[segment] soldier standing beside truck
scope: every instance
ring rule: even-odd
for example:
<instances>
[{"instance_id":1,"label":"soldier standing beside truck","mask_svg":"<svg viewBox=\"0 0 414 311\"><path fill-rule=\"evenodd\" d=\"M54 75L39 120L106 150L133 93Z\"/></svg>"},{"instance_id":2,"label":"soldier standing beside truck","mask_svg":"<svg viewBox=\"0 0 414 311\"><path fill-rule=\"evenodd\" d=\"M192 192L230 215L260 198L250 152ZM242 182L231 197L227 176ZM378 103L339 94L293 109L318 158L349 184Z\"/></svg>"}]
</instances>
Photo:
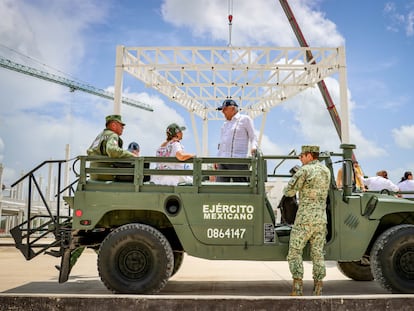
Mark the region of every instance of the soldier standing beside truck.
<instances>
[{"instance_id":1,"label":"soldier standing beside truck","mask_svg":"<svg viewBox=\"0 0 414 311\"><path fill-rule=\"evenodd\" d=\"M305 247L308 241L310 242L311 258L313 265L313 276L314 282L313 295L322 295L322 281L326 274L324 258L324 247L326 239L327 227L326 202L329 188L330 176L330 172L328 168L320 163L318 159L319 155L319 146L303 146L299 157L303 165L288 182L284 195L290 197L295 195L299 191L299 207L291 233L287 258L293 279L292 296L299 296L303 295L303 276L304 272L302 255Z\"/></svg>"}]
</instances>

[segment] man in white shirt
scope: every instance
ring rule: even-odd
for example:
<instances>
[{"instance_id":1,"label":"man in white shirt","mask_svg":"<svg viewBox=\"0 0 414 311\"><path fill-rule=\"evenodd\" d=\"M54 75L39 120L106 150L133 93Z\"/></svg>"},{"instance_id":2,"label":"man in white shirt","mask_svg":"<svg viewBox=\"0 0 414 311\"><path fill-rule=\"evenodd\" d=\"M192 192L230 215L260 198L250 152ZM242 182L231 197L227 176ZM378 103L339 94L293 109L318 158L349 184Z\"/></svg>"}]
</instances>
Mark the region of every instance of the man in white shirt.
<instances>
[{"instance_id":1,"label":"man in white shirt","mask_svg":"<svg viewBox=\"0 0 414 311\"><path fill-rule=\"evenodd\" d=\"M257 140L252 119L249 116L240 114L238 110L238 105L234 100L228 99L223 102L221 106L216 109L219 110L223 113L226 119L221 129L220 142L218 148L218 157L244 158L251 154L255 153L257 149ZM218 176L216 181L227 182L231 180L237 182L247 182L249 178L243 177L236 177ZM243 164L220 164L218 168L221 169L248 169L247 165ZM249 150L249 144L250 146L250 153Z\"/></svg>"},{"instance_id":2,"label":"man in white shirt","mask_svg":"<svg viewBox=\"0 0 414 311\"><path fill-rule=\"evenodd\" d=\"M383 171L378 171L376 174L377 176L366 178L363 179L364 183L368 188L368 191L379 191L386 190L394 192L398 192L399 191L399 187L393 183L393 182L388 179L388 175L386 171L382 170Z\"/></svg>"}]
</instances>

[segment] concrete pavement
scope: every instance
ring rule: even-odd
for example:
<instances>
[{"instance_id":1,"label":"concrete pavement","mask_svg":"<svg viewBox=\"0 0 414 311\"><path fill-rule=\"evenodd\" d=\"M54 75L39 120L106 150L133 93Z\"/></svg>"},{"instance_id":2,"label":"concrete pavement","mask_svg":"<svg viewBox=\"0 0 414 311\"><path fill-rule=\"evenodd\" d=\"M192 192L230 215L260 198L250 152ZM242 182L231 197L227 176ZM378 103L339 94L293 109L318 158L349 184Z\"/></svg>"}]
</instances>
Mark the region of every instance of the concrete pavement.
<instances>
[{"instance_id":1,"label":"concrete pavement","mask_svg":"<svg viewBox=\"0 0 414 311\"><path fill-rule=\"evenodd\" d=\"M291 276L286 262L254 261L228 261L220 260L216 261L201 259L185 255L183 264L178 272L169 281L160 295L219 295L284 296L289 295L291 284ZM0 292L5 293L34 294L69 294L111 294L102 283L97 272L97 255L90 249L86 250L72 270L69 280L63 284L58 283L58 272L54 266L60 264L60 259L47 255L40 255L28 262L15 247L0 247L0 280ZM324 288L324 295L345 295L386 294L388 293L375 282L355 282L342 275L336 267L336 262L327 262L327 275ZM312 288L311 263L305 261L305 291L310 292Z\"/></svg>"},{"instance_id":2,"label":"concrete pavement","mask_svg":"<svg viewBox=\"0 0 414 311\"><path fill-rule=\"evenodd\" d=\"M31 306L28 310L95 310L93 306L99 304L98 310L122 310L121 305L135 305L134 310L152 310L156 304L157 308L180 310L184 309L205 310L250 310L254 309L271 310L276 306L291 310L299 310L303 308L310 310L345 310L374 307L380 311L383 307L389 310L410 310L414 302L414 295L391 295L375 282L355 282L343 276L336 267L336 262L327 262L327 276L324 283L323 297L306 296L297 298L289 296L291 285L291 276L286 262L218 261L212 261L186 256L180 269L169 281L166 286L159 294L150 296L138 295L114 295L101 283L97 270L97 255L91 250L86 250L72 271L68 283L58 284L58 271L53 267L59 264L59 259L46 255L41 255L28 262L16 248L2 246L0 250L0 310L24 310L24 304L30 302ZM312 290L311 263L305 261L304 295L310 295Z\"/></svg>"}]
</instances>

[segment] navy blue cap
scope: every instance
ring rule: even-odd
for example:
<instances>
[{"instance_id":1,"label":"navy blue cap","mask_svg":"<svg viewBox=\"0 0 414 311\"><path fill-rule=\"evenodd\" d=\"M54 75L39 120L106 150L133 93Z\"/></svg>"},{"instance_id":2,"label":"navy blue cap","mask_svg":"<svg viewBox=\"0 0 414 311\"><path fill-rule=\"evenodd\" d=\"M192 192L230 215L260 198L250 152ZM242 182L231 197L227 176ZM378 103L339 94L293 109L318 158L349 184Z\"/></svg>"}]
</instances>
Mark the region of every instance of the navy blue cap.
<instances>
[{"instance_id":1,"label":"navy blue cap","mask_svg":"<svg viewBox=\"0 0 414 311\"><path fill-rule=\"evenodd\" d=\"M223 101L222 106L218 107L217 110L221 110L225 107L232 106L238 107L237 103L235 101L231 99L228 99Z\"/></svg>"},{"instance_id":2,"label":"navy blue cap","mask_svg":"<svg viewBox=\"0 0 414 311\"><path fill-rule=\"evenodd\" d=\"M131 142L128 146L128 151L130 151L131 152L135 150L139 151L140 149L140 148L139 144L135 142Z\"/></svg>"}]
</instances>

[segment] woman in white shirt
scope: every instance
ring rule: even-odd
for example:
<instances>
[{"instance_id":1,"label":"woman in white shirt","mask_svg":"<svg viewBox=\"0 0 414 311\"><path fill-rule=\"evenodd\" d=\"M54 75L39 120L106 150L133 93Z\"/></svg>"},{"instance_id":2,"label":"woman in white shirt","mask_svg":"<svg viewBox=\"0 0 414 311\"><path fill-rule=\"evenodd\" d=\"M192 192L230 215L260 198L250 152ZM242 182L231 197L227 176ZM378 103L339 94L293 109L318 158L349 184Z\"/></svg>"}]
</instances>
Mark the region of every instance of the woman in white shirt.
<instances>
[{"instance_id":1,"label":"woman in white shirt","mask_svg":"<svg viewBox=\"0 0 414 311\"><path fill-rule=\"evenodd\" d=\"M398 184L399 189L401 192L408 191L414 191L414 182L412 173L410 171L406 171L401 179L401 180ZM405 198L414 198L414 194L402 194L402 197Z\"/></svg>"},{"instance_id":2,"label":"woman in white shirt","mask_svg":"<svg viewBox=\"0 0 414 311\"><path fill-rule=\"evenodd\" d=\"M185 161L195 156L194 154L186 153L182 144L181 143L183 136L183 132L186 128L182 126L177 125L176 123L173 123L168 126L166 130L167 138L156 151L156 156L161 157L176 157L180 161ZM176 185L180 183L191 183L193 179L189 176L178 176L156 175L151 176L151 181L156 184L169 185ZM158 169L184 169L184 164L180 163L158 163L156 167Z\"/></svg>"}]
</instances>

